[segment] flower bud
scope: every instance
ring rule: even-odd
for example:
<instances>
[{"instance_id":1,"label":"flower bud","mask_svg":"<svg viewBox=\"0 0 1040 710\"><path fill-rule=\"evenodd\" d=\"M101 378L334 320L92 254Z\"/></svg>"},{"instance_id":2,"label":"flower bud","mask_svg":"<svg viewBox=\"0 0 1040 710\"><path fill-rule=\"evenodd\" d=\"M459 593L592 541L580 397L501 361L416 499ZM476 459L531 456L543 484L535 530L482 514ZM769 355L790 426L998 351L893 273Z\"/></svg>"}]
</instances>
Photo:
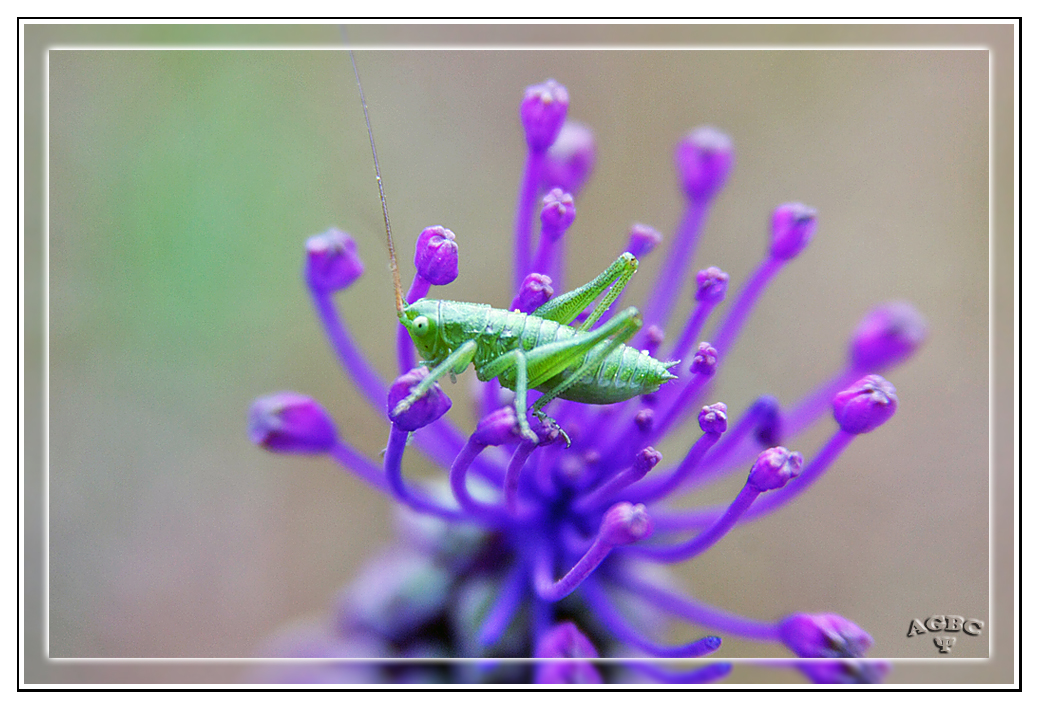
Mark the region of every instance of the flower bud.
<instances>
[{"instance_id":1,"label":"flower bud","mask_svg":"<svg viewBox=\"0 0 1040 710\"><path fill-rule=\"evenodd\" d=\"M651 356L654 356L657 350L663 342L665 337L665 333L661 327L657 325L650 325L646 330L644 334L643 346Z\"/></svg>"},{"instance_id":2,"label":"flower bud","mask_svg":"<svg viewBox=\"0 0 1040 710\"><path fill-rule=\"evenodd\" d=\"M789 481L798 475L803 465L803 456L798 452L792 452L785 448L779 446L761 452L752 466L748 479L748 483L760 492L781 488Z\"/></svg>"},{"instance_id":3,"label":"flower bud","mask_svg":"<svg viewBox=\"0 0 1040 710\"><path fill-rule=\"evenodd\" d=\"M569 447L569 438L565 431L554 421L549 419L543 420L537 420L529 422L532 430L538 438L538 446L547 446L555 443L559 438L563 436ZM590 450L585 452L584 457L589 458L598 456L597 452Z\"/></svg>"},{"instance_id":4,"label":"flower bud","mask_svg":"<svg viewBox=\"0 0 1040 710\"><path fill-rule=\"evenodd\" d=\"M854 434L860 434L870 432L885 423L896 411L898 403L894 386L879 375L868 375L836 395L833 401L834 416L843 432Z\"/></svg>"},{"instance_id":5,"label":"flower bud","mask_svg":"<svg viewBox=\"0 0 1040 710\"><path fill-rule=\"evenodd\" d=\"M872 637L855 624L835 614L808 614L798 613L784 619L779 624L779 630L782 643L798 656L804 658L861 658L873 643Z\"/></svg>"},{"instance_id":6,"label":"flower bud","mask_svg":"<svg viewBox=\"0 0 1040 710\"><path fill-rule=\"evenodd\" d=\"M542 209L540 215L543 235L551 240L556 240L570 227L575 218L576 214L573 196L560 188L556 187L544 196Z\"/></svg>"},{"instance_id":7,"label":"flower bud","mask_svg":"<svg viewBox=\"0 0 1040 710\"><path fill-rule=\"evenodd\" d=\"M521 284L519 293L514 299L511 305L511 310L518 310L528 314L532 313L551 299L554 293L551 278L545 274L531 273L526 276Z\"/></svg>"},{"instance_id":8,"label":"flower bud","mask_svg":"<svg viewBox=\"0 0 1040 710\"><path fill-rule=\"evenodd\" d=\"M663 459L663 455L658 451L652 447L646 447L637 454L635 458L634 468L640 479L644 476L658 464Z\"/></svg>"},{"instance_id":9,"label":"flower bud","mask_svg":"<svg viewBox=\"0 0 1040 710\"><path fill-rule=\"evenodd\" d=\"M411 370L395 380L390 387L388 394L388 416L399 429L406 431L413 431L424 427L443 416L451 408L451 401L435 382L426 393L406 409L395 414L395 409L409 396L411 392L429 373L428 368L420 367Z\"/></svg>"},{"instance_id":10,"label":"flower bud","mask_svg":"<svg viewBox=\"0 0 1040 710\"><path fill-rule=\"evenodd\" d=\"M634 224L631 229L627 251L634 255L637 259L641 259L652 251L661 243L663 239L660 233L652 227L641 224Z\"/></svg>"},{"instance_id":11,"label":"flower bud","mask_svg":"<svg viewBox=\"0 0 1040 710\"><path fill-rule=\"evenodd\" d=\"M309 397L293 392L280 392L261 397L254 401L249 413L249 436L254 443L270 451L287 454L320 454L329 451L338 441L337 430L330 416L319 404Z\"/></svg>"},{"instance_id":12,"label":"flower bud","mask_svg":"<svg viewBox=\"0 0 1040 710\"><path fill-rule=\"evenodd\" d=\"M718 354L716 350L710 343L703 342L699 344L692 360L690 372L704 376L709 377L713 376L717 370L718 360Z\"/></svg>"},{"instance_id":13,"label":"flower bud","mask_svg":"<svg viewBox=\"0 0 1040 710\"><path fill-rule=\"evenodd\" d=\"M695 301L715 304L724 300L727 292L729 275L716 267L712 266L697 273L696 278L697 287L695 297Z\"/></svg>"},{"instance_id":14,"label":"flower bud","mask_svg":"<svg viewBox=\"0 0 1040 710\"><path fill-rule=\"evenodd\" d=\"M558 136L565 120L569 102L567 89L552 79L547 79L544 83L527 87L520 106L520 116L529 149L533 152L540 153L548 150Z\"/></svg>"},{"instance_id":15,"label":"flower bud","mask_svg":"<svg viewBox=\"0 0 1040 710\"><path fill-rule=\"evenodd\" d=\"M702 126L691 131L678 144L675 156L680 186L690 200L697 201L704 201L712 198L725 183L733 162L733 149L732 142L728 135L710 126Z\"/></svg>"},{"instance_id":16,"label":"flower bud","mask_svg":"<svg viewBox=\"0 0 1040 710\"><path fill-rule=\"evenodd\" d=\"M891 670L891 663L885 660L842 659L833 661L817 662L804 662L796 664L799 670L814 684L879 684Z\"/></svg>"},{"instance_id":17,"label":"flower bud","mask_svg":"<svg viewBox=\"0 0 1040 710\"><path fill-rule=\"evenodd\" d=\"M817 225L817 213L815 209L799 203L787 203L779 206L775 209L772 219L772 231L771 254L774 258L787 260L795 257L806 247L811 240Z\"/></svg>"},{"instance_id":18,"label":"flower bud","mask_svg":"<svg viewBox=\"0 0 1040 710\"><path fill-rule=\"evenodd\" d=\"M513 443L518 443L522 438L514 407L510 405L496 410L487 415L479 422L473 435L474 440L478 443L489 446L496 446Z\"/></svg>"},{"instance_id":19,"label":"flower bud","mask_svg":"<svg viewBox=\"0 0 1040 710\"><path fill-rule=\"evenodd\" d=\"M540 663L536 664L534 678L535 684L562 685L586 685L603 683L602 677L593 664L586 661L559 661Z\"/></svg>"},{"instance_id":20,"label":"flower bud","mask_svg":"<svg viewBox=\"0 0 1040 710\"><path fill-rule=\"evenodd\" d=\"M908 302L892 302L880 305L867 314L861 321L852 336L849 356L853 366L862 371L879 371L890 367L910 357L927 337L927 327L923 316Z\"/></svg>"},{"instance_id":21,"label":"flower bud","mask_svg":"<svg viewBox=\"0 0 1040 710\"><path fill-rule=\"evenodd\" d=\"M612 546L626 545L646 539L653 533L653 524L644 504L634 504L627 502L622 502L614 505L603 516L599 532L599 536L602 541Z\"/></svg>"},{"instance_id":22,"label":"flower bud","mask_svg":"<svg viewBox=\"0 0 1040 710\"><path fill-rule=\"evenodd\" d=\"M591 642L577 627L573 622L568 621L556 625L550 629L537 641L535 653L536 658L598 658L598 654ZM535 682L539 684L597 684L603 682L599 673L591 663L579 661L540 663L535 666Z\"/></svg>"},{"instance_id":23,"label":"flower bud","mask_svg":"<svg viewBox=\"0 0 1040 710\"><path fill-rule=\"evenodd\" d=\"M762 446L769 447L778 446L782 440L782 418L780 405L777 399L769 395L763 395L752 406L754 411L755 423L753 430L755 438Z\"/></svg>"},{"instance_id":24,"label":"flower bud","mask_svg":"<svg viewBox=\"0 0 1040 710\"><path fill-rule=\"evenodd\" d=\"M547 631L537 642L535 653L535 658L598 658L599 656L591 641L581 632L573 622L567 621L556 625Z\"/></svg>"},{"instance_id":25,"label":"flower bud","mask_svg":"<svg viewBox=\"0 0 1040 710\"><path fill-rule=\"evenodd\" d=\"M703 432L708 433L716 433L720 434L725 432L727 428L727 408L724 403L720 402L715 404L706 406L702 408L698 416L699 425Z\"/></svg>"},{"instance_id":26,"label":"flower bud","mask_svg":"<svg viewBox=\"0 0 1040 710\"><path fill-rule=\"evenodd\" d=\"M306 242L305 280L312 289L323 292L331 292L348 287L363 274L364 268L358 256L356 244L350 235L335 228L331 228L326 232L310 237Z\"/></svg>"},{"instance_id":27,"label":"flower bud","mask_svg":"<svg viewBox=\"0 0 1040 710\"><path fill-rule=\"evenodd\" d=\"M560 187L573 195L579 194L595 166L596 158L596 147L594 135L590 129L582 124L568 121L564 123L559 135L547 152L547 159L543 167L543 184L547 187Z\"/></svg>"},{"instance_id":28,"label":"flower bud","mask_svg":"<svg viewBox=\"0 0 1040 710\"><path fill-rule=\"evenodd\" d=\"M423 229L417 240L415 252L415 266L420 276L430 283L436 285L447 285L456 279L458 275L458 249L453 232L441 226L432 226Z\"/></svg>"}]
</instances>

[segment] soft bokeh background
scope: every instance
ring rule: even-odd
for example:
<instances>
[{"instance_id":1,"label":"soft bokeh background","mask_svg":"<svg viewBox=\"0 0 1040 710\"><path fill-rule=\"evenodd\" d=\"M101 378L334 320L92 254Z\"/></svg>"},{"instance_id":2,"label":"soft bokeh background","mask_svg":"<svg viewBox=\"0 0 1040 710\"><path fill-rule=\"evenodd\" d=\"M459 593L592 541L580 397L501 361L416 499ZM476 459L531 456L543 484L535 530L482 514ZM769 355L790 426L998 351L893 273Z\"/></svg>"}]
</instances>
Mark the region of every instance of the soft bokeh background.
<instances>
[{"instance_id":1,"label":"soft bokeh background","mask_svg":"<svg viewBox=\"0 0 1040 710\"><path fill-rule=\"evenodd\" d=\"M712 395L737 411L763 392L790 403L841 366L850 330L874 303L909 299L929 318L930 340L915 360L888 374L900 393L900 412L886 427L858 440L808 496L769 520L739 529L709 553L676 569L698 598L753 617L774 618L796 611L837 611L874 635L876 656L933 658L931 639L905 637L910 620L942 612L990 620L988 502L988 54L984 51L358 51L399 248L407 255L421 227L444 223L459 236L462 275L439 296L504 305L510 303L510 221L524 149L515 109L524 86L551 76L569 87L572 117L592 126L599 141L598 171L580 199L571 238L570 285L586 281L616 256L637 220L671 234L682 206L671 167L674 143L687 129L708 122L730 132L737 150L736 167L709 220L697 266L720 265L738 285L763 255L768 215L777 203L799 199L818 208L821 222L813 245L771 286ZM331 597L393 532L389 503L327 460L277 457L252 447L245 434L245 412L255 395L287 388L319 396L357 448L377 459L387 436L385 415L371 411L340 372L319 330L299 275L304 238L334 224L354 233L369 273L338 300L347 320L384 376L392 376L393 305L370 155L348 56L342 51L73 50L49 53L50 300L49 650L51 657L249 657L265 637L296 617L325 613ZM319 27L42 28L35 41L49 43L337 45L338 29ZM420 32L369 27L350 30L357 45L424 39ZM532 41L537 35L444 28L445 41ZM638 304L659 267L663 251L646 259L630 290ZM451 416L471 429L466 379L445 389L456 403ZM956 657L986 657L990 626L977 640L960 635ZM51 666L42 679L95 680L82 666ZM795 42L794 27L747 33L746 41ZM847 29L808 28L805 41L845 43ZM757 657L776 649L726 639L726 654ZM809 456L832 431L828 423L794 443ZM670 40L674 28L643 28L631 41ZM443 475L416 455L408 460L415 478ZM734 478L698 500L724 500L741 484ZM681 456L693 433L663 446L667 460ZM741 668L735 679L791 679ZM923 668L899 666L892 679L915 679ZM713 37L702 28L688 28L684 42ZM213 677L231 679L231 666L217 666Z\"/></svg>"}]
</instances>

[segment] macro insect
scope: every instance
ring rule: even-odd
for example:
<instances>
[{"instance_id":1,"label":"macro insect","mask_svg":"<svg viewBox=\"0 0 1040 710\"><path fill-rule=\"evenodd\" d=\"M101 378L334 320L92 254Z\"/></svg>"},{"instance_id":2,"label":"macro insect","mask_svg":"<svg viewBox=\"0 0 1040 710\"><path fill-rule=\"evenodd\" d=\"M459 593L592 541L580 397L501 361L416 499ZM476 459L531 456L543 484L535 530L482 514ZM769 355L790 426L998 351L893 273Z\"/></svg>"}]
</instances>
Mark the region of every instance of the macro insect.
<instances>
[{"instance_id":1,"label":"macro insect","mask_svg":"<svg viewBox=\"0 0 1040 710\"><path fill-rule=\"evenodd\" d=\"M405 303L371 123L353 51L351 59L365 117L383 212L398 317L430 371L396 406L390 416L400 416L425 395L441 376L462 374L472 362L479 381L497 380L501 385L515 392L514 403L520 433L533 443L540 441L526 419L528 390L542 392L530 410L545 425L555 426L555 422L542 410L555 398L589 404L612 404L657 391L662 384L677 377L668 370L680 361L663 362L626 344L643 326L638 308L628 307L594 328L637 270L638 260L629 251L622 254L604 272L586 284L546 302L529 314L517 310L497 309L489 305L421 298L410 304ZM602 294L601 300L580 324L570 325ZM560 431L569 446L569 437Z\"/></svg>"}]
</instances>

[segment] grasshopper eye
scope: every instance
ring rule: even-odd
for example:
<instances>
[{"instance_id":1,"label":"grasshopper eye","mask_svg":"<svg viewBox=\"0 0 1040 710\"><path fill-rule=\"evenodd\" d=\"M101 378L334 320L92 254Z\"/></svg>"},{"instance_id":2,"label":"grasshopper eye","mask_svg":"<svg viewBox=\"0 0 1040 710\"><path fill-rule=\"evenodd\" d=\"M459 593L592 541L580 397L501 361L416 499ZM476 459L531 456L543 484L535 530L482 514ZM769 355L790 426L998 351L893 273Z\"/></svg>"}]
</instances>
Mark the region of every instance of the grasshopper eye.
<instances>
[{"instance_id":1,"label":"grasshopper eye","mask_svg":"<svg viewBox=\"0 0 1040 710\"><path fill-rule=\"evenodd\" d=\"M424 316L420 316L414 320L413 324L416 330L417 334L424 335L428 330L430 326L429 319Z\"/></svg>"}]
</instances>

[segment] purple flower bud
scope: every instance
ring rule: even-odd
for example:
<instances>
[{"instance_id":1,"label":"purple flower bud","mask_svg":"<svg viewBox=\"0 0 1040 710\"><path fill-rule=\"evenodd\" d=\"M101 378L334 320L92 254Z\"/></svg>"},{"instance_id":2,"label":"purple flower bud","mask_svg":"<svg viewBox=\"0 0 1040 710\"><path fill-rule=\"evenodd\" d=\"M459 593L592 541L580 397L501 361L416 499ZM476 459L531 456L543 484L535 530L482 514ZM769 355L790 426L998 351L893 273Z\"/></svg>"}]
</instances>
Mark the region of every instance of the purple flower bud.
<instances>
[{"instance_id":1,"label":"purple flower bud","mask_svg":"<svg viewBox=\"0 0 1040 710\"><path fill-rule=\"evenodd\" d=\"M678 144L675 156L680 186L690 200L701 201L711 199L725 183L733 162L733 149L732 142L728 135L711 126L702 126L691 131Z\"/></svg>"},{"instance_id":2,"label":"purple flower bud","mask_svg":"<svg viewBox=\"0 0 1040 710\"><path fill-rule=\"evenodd\" d=\"M718 354L716 350L710 343L703 342L699 344L692 361L690 371L693 373L708 377L713 376L716 372L718 361Z\"/></svg>"},{"instance_id":3,"label":"purple flower bud","mask_svg":"<svg viewBox=\"0 0 1040 710\"><path fill-rule=\"evenodd\" d=\"M557 138L547 153L547 159L543 167L543 183L548 187L560 187L575 196L580 192L595 166L596 158L596 147L594 135L588 127L575 122L565 122Z\"/></svg>"},{"instance_id":4,"label":"purple flower bud","mask_svg":"<svg viewBox=\"0 0 1040 710\"><path fill-rule=\"evenodd\" d=\"M896 411L898 403L894 386L879 375L868 375L836 395L833 401L834 416L843 432L854 434L860 434L870 432L885 423Z\"/></svg>"},{"instance_id":5,"label":"purple flower bud","mask_svg":"<svg viewBox=\"0 0 1040 710\"><path fill-rule=\"evenodd\" d=\"M640 478L644 476L658 464L663 459L663 455L658 451L652 447L646 447L636 455L634 467Z\"/></svg>"},{"instance_id":6,"label":"purple flower bud","mask_svg":"<svg viewBox=\"0 0 1040 710\"><path fill-rule=\"evenodd\" d=\"M566 88L551 79L547 79L544 83L527 87L524 97L520 105L520 116L529 149L533 152L540 153L548 150L558 136L564 123L569 103L569 99Z\"/></svg>"},{"instance_id":7,"label":"purple flower bud","mask_svg":"<svg viewBox=\"0 0 1040 710\"><path fill-rule=\"evenodd\" d=\"M761 452L752 466L749 474L748 483L761 492L779 488L798 475L803 465L803 456L798 452L792 452L785 448L779 446Z\"/></svg>"},{"instance_id":8,"label":"purple flower bud","mask_svg":"<svg viewBox=\"0 0 1040 710\"><path fill-rule=\"evenodd\" d=\"M536 665L534 679L535 684L563 685L567 684L584 685L603 683L602 677L591 663L580 661L541 663Z\"/></svg>"},{"instance_id":9,"label":"purple flower bud","mask_svg":"<svg viewBox=\"0 0 1040 710\"><path fill-rule=\"evenodd\" d=\"M663 239L660 233L652 227L641 224L634 224L631 228L627 251L633 254L637 259L641 259L652 251L661 243Z\"/></svg>"},{"instance_id":10,"label":"purple flower bud","mask_svg":"<svg viewBox=\"0 0 1040 710\"><path fill-rule=\"evenodd\" d=\"M716 267L712 266L697 273L696 278L697 288L695 296L696 302L717 303L724 301L727 291L729 275Z\"/></svg>"},{"instance_id":11,"label":"purple flower bud","mask_svg":"<svg viewBox=\"0 0 1040 710\"><path fill-rule=\"evenodd\" d=\"M762 446L769 447L778 446L782 440L782 419L779 401L774 397L766 395L757 399L753 406L755 410L754 414L756 421L753 431L755 438Z\"/></svg>"},{"instance_id":12,"label":"purple flower bud","mask_svg":"<svg viewBox=\"0 0 1040 710\"><path fill-rule=\"evenodd\" d=\"M779 630L782 643L798 656L804 658L861 658L873 643L872 637L855 624L835 614L808 614L798 613L779 621Z\"/></svg>"},{"instance_id":13,"label":"purple flower bud","mask_svg":"<svg viewBox=\"0 0 1040 710\"><path fill-rule=\"evenodd\" d=\"M923 342L927 335L926 323L922 315L910 304L903 302L893 302L880 305L866 315L857 327L851 339L849 356L853 366L860 370L879 371L895 365L911 356Z\"/></svg>"},{"instance_id":14,"label":"purple flower bud","mask_svg":"<svg viewBox=\"0 0 1040 710\"><path fill-rule=\"evenodd\" d=\"M727 408L724 403L720 402L715 404L706 406L702 408L698 416L699 425L703 432L708 433L716 433L720 434L725 432L727 428Z\"/></svg>"},{"instance_id":15,"label":"purple flower bud","mask_svg":"<svg viewBox=\"0 0 1040 710\"><path fill-rule=\"evenodd\" d=\"M388 394L388 416L399 429L406 431L414 431L426 426L444 415L451 408L451 401L436 383L421 397L402 412L394 414L395 409L410 395L412 390L430 373L426 367L418 367L397 378L391 385Z\"/></svg>"},{"instance_id":16,"label":"purple flower bud","mask_svg":"<svg viewBox=\"0 0 1040 710\"><path fill-rule=\"evenodd\" d=\"M591 642L577 627L573 622L567 621L554 626L541 637L536 644L535 657L540 658L598 658L598 654ZM602 683L602 678L593 665L587 662L576 661L572 662L538 663L535 670L535 682L539 684L595 684Z\"/></svg>"},{"instance_id":17,"label":"purple flower bud","mask_svg":"<svg viewBox=\"0 0 1040 710\"><path fill-rule=\"evenodd\" d=\"M520 430L514 407L511 405L494 411L482 419L478 424L473 436L475 441L483 445L496 446L512 443L518 443L521 439Z\"/></svg>"},{"instance_id":18,"label":"purple flower bud","mask_svg":"<svg viewBox=\"0 0 1040 710\"><path fill-rule=\"evenodd\" d=\"M538 438L538 446L546 446L556 442L558 438L564 435L563 429L556 423L550 420L536 420L529 423L532 430ZM588 450L585 454L586 457L598 456L598 452Z\"/></svg>"},{"instance_id":19,"label":"purple flower bud","mask_svg":"<svg viewBox=\"0 0 1040 710\"><path fill-rule=\"evenodd\" d=\"M319 404L309 397L293 392L280 392L261 397L254 401L249 413L249 436L254 443L273 452L289 454L321 454L330 450L338 440L337 430L330 416Z\"/></svg>"},{"instance_id":20,"label":"purple flower bud","mask_svg":"<svg viewBox=\"0 0 1040 710\"><path fill-rule=\"evenodd\" d=\"M430 283L436 285L447 285L456 279L458 275L458 249L453 232L441 226L432 226L423 229L417 240L415 252L415 265L420 276Z\"/></svg>"},{"instance_id":21,"label":"purple flower bud","mask_svg":"<svg viewBox=\"0 0 1040 710\"><path fill-rule=\"evenodd\" d=\"M833 661L819 662L803 662L797 664L798 669L811 681L816 684L873 684L880 683L891 670L891 663L885 660L842 659Z\"/></svg>"},{"instance_id":22,"label":"purple flower bud","mask_svg":"<svg viewBox=\"0 0 1040 710\"><path fill-rule=\"evenodd\" d=\"M356 244L349 234L331 227L327 232L310 237L306 243L305 280L312 289L323 292L330 292L348 287L363 274L364 268L358 256Z\"/></svg>"},{"instance_id":23,"label":"purple flower bud","mask_svg":"<svg viewBox=\"0 0 1040 710\"><path fill-rule=\"evenodd\" d=\"M568 621L556 625L547 631L537 642L535 653L535 658L598 658L599 656L591 641L581 632L573 622Z\"/></svg>"},{"instance_id":24,"label":"purple flower bud","mask_svg":"<svg viewBox=\"0 0 1040 710\"><path fill-rule=\"evenodd\" d=\"M771 254L774 258L787 260L796 257L810 242L817 226L817 213L815 209L799 203L787 203L779 206L775 209L772 219L772 233Z\"/></svg>"},{"instance_id":25,"label":"purple flower bud","mask_svg":"<svg viewBox=\"0 0 1040 710\"><path fill-rule=\"evenodd\" d=\"M634 422L639 431L645 433L650 431L653 427L654 415L654 410L650 408L643 408L638 411L634 418Z\"/></svg>"},{"instance_id":26,"label":"purple flower bud","mask_svg":"<svg viewBox=\"0 0 1040 710\"><path fill-rule=\"evenodd\" d=\"M552 240L558 239L572 224L576 215L573 196L560 188L556 187L546 194L543 200L543 205L540 215L543 235Z\"/></svg>"},{"instance_id":27,"label":"purple flower bud","mask_svg":"<svg viewBox=\"0 0 1040 710\"><path fill-rule=\"evenodd\" d=\"M633 504L629 502L622 502L614 505L603 516L599 532L600 539L605 543L611 546L627 545L647 538L653 533L653 524L644 504Z\"/></svg>"},{"instance_id":28,"label":"purple flower bud","mask_svg":"<svg viewBox=\"0 0 1040 710\"><path fill-rule=\"evenodd\" d=\"M543 274L531 273L524 278L518 296L512 301L511 310L519 310L525 313L530 314L550 300L554 293L549 276Z\"/></svg>"},{"instance_id":29,"label":"purple flower bud","mask_svg":"<svg viewBox=\"0 0 1040 710\"><path fill-rule=\"evenodd\" d=\"M662 328L657 325L650 325L645 331L643 345L650 355L654 356L657 350L664 340L665 334Z\"/></svg>"}]
</instances>

